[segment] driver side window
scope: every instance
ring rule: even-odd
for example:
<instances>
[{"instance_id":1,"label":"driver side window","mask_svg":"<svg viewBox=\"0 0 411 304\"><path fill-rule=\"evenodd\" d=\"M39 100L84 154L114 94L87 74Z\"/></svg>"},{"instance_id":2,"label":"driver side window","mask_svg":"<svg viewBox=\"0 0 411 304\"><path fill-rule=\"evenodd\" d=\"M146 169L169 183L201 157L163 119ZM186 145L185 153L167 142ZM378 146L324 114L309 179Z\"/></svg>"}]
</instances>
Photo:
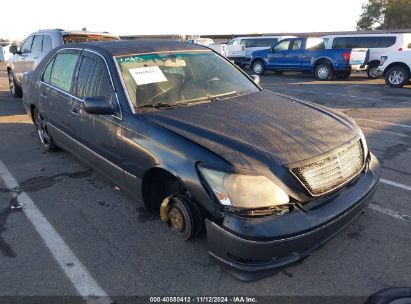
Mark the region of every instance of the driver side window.
<instances>
[{"instance_id":1,"label":"driver side window","mask_svg":"<svg viewBox=\"0 0 411 304\"><path fill-rule=\"evenodd\" d=\"M31 48L33 40L33 36L31 36L27 38L22 45L20 51L22 53L29 53L31 52Z\"/></svg>"},{"instance_id":2,"label":"driver side window","mask_svg":"<svg viewBox=\"0 0 411 304\"><path fill-rule=\"evenodd\" d=\"M76 79L75 95L81 99L88 97L105 97L115 105L114 101L115 95L106 66L103 60L96 56L91 54L89 55L83 55L81 62L79 66L77 80Z\"/></svg>"},{"instance_id":3,"label":"driver side window","mask_svg":"<svg viewBox=\"0 0 411 304\"><path fill-rule=\"evenodd\" d=\"M274 46L274 51L276 52L283 51L287 51L289 49L290 41L291 40L285 40L278 43L278 44Z\"/></svg>"}]
</instances>

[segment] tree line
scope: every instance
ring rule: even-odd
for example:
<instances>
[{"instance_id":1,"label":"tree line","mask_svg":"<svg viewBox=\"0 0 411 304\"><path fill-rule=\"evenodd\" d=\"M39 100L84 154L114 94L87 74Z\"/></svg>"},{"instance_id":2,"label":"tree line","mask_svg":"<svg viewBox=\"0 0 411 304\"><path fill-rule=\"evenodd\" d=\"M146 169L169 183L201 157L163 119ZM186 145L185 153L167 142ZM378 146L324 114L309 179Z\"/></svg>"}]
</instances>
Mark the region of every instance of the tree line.
<instances>
[{"instance_id":1,"label":"tree line","mask_svg":"<svg viewBox=\"0 0 411 304\"><path fill-rule=\"evenodd\" d=\"M362 13L357 23L357 30L379 30L402 29L411 29L411 0L368 0L368 3L362 6Z\"/></svg>"}]
</instances>

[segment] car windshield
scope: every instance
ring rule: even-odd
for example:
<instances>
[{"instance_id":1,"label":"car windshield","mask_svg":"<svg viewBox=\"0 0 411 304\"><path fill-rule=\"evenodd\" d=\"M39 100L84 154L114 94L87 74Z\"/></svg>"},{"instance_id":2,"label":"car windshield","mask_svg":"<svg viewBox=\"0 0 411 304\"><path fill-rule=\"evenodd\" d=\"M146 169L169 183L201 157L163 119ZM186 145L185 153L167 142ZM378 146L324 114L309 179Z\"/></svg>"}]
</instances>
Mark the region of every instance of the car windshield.
<instances>
[{"instance_id":1,"label":"car windshield","mask_svg":"<svg viewBox=\"0 0 411 304\"><path fill-rule=\"evenodd\" d=\"M151 54L122 56L116 58L126 89L131 101L136 108L143 107L166 107L187 105L199 102L209 101L247 94L260 89L236 68L220 56L210 51L192 51L190 52L163 53Z\"/></svg>"}]
</instances>

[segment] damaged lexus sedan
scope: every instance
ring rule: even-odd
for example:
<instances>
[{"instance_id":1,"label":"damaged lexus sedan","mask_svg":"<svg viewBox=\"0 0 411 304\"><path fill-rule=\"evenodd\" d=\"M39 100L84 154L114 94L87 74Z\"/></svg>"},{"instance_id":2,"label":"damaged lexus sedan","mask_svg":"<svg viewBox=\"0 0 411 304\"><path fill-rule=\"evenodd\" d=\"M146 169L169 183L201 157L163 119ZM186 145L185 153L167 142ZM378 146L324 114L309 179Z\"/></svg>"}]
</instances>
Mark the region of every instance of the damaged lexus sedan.
<instances>
[{"instance_id":1,"label":"damaged lexus sedan","mask_svg":"<svg viewBox=\"0 0 411 304\"><path fill-rule=\"evenodd\" d=\"M353 120L344 115L318 105L261 89L257 79L248 76L222 56L203 46L169 41L117 41L66 45L51 51L32 73L26 74L23 82L24 104L36 127L41 143L46 151L53 151L58 147L70 152L108 178L151 211L159 213L172 232L187 240L206 230L211 258L242 280L253 280L269 275L284 266L302 259L337 234L361 213L367 205L380 177L380 164L368 148L362 132Z\"/></svg>"}]
</instances>

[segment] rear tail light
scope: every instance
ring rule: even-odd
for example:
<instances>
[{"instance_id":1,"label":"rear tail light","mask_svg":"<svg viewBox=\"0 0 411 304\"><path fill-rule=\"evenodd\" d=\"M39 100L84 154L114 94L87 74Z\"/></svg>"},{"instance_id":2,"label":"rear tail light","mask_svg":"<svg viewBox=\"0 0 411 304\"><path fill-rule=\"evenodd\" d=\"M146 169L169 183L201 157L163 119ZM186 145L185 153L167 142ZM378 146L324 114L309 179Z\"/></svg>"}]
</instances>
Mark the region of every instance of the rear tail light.
<instances>
[{"instance_id":1,"label":"rear tail light","mask_svg":"<svg viewBox=\"0 0 411 304\"><path fill-rule=\"evenodd\" d=\"M351 62L350 61L350 58L351 54L349 52L345 52L342 54L347 63Z\"/></svg>"},{"instance_id":2,"label":"rear tail light","mask_svg":"<svg viewBox=\"0 0 411 304\"><path fill-rule=\"evenodd\" d=\"M397 50L399 51L403 51L403 48L402 47Z\"/></svg>"}]
</instances>

